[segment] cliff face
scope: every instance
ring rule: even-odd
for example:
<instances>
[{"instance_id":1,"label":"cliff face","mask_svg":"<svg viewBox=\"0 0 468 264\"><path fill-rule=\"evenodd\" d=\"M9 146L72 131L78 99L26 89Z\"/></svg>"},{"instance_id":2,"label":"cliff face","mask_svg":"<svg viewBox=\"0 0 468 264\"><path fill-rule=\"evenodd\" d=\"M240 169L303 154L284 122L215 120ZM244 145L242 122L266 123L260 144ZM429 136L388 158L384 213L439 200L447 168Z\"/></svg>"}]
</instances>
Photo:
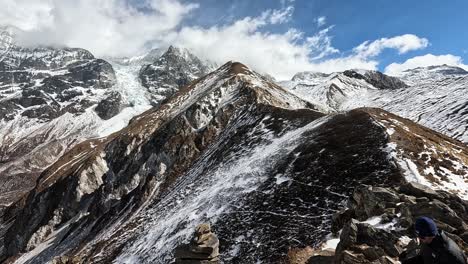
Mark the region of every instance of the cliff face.
<instances>
[{"instance_id":1,"label":"cliff face","mask_svg":"<svg viewBox=\"0 0 468 264\"><path fill-rule=\"evenodd\" d=\"M0 257L19 263L44 263L58 256L70 256L82 263L167 263L173 260L173 249L189 240L195 225L209 221L220 240L220 257L226 263L254 263L258 261L273 263L286 259L291 249L320 245L331 232L333 215L343 209L354 189L362 184L392 188L404 183L417 181L434 189L446 189L462 197L468 189L459 182L465 182L468 174L468 151L466 145L380 109L364 108L327 116L316 106L300 99L239 63L230 63L178 90L167 102L132 119L128 127L105 138L90 140L77 145L41 174L34 189L4 212L0 227Z\"/></svg>"}]
</instances>

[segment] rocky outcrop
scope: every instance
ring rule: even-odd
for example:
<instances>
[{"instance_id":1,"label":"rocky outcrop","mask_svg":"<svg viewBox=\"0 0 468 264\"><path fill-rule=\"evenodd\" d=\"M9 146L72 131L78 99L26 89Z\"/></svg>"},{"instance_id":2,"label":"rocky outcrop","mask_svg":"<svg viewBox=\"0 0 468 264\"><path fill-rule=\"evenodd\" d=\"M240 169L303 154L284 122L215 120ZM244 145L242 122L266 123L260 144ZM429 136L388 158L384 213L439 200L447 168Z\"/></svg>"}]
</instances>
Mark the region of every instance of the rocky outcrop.
<instances>
[{"instance_id":1,"label":"rocky outcrop","mask_svg":"<svg viewBox=\"0 0 468 264\"><path fill-rule=\"evenodd\" d=\"M344 75L352 78L365 80L366 82L379 89L391 89L389 90L395 89L406 88L409 86L401 80L396 77L389 76L382 73L378 71L365 71L360 73L356 71L352 70L347 70L343 72Z\"/></svg>"},{"instance_id":2,"label":"rocky outcrop","mask_svg":"<svg viewBox=\"0 0 468 264\"><path fill-rule=\"evenodd\" d=\"M219 263L219 241L216 235L212 233L211 228L209 224L201 224L196 227L195 233L193 238L189 244L182 245L176 248L174 255L176 259L175 264L215 264Z\"/></svg>"},{"instance_id":3,"label":"rocky outcrop","mask_svg":"<svg viewBox=\"0 0 468 264\"><path fill-rule=\"evenodd\" d=\"M439 229L443 230L450 237L466 252L468 248L468 241L462 238L468 228L468 203L457 196L443 191L436 191L417 183L407 183L400 187L386 188L363 186L356 188L348 204L348 208L335 215L333 221L333 230L337 232L341 230L340 241L336 250L335 263L392 263L417 254L416 238L414 232L413 221L419 216L428 216L435 219Z\"/></svg>"},{"instance_id":4,"label":"rocky outcrop","mask_svg":"<svg viewBox=\"0 0 468 264\"><path fill-rule=\"evenodd\" d=\"M118 114L121 110L123 106L121 93L116 92L110 92L106 97L106 98L99 102L95 109L96 113L103 119L107 120Z\"/></svg>"},{"instance_id":5,"label":"rocky outcrop","mask_svg":"<svg viewBox=\"0 0 468 264\"><path fill-rule=\"evenodd\" d=\"M196 79L205 75L214 70L214 66L207 62L204 62L191 53L186 49L170 46L168 50L153 62L148 65L144 65L140 71L139 75L142 85L148 89L151 95L153 105L157 106L175 93L182 87L189 84Z\"/></svg>"}]
</instances>

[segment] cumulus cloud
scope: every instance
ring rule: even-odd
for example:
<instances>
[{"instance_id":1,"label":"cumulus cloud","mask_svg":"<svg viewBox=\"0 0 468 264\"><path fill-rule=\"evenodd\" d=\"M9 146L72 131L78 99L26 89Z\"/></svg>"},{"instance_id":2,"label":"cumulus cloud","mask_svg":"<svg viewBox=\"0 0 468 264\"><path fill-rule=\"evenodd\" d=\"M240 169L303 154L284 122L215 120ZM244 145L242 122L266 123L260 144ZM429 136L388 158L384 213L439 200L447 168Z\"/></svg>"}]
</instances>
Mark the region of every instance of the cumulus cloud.
<instances>
[{"instance_id":1,"label":"cumulus cloud","mask_svg":"<svg viewBox=\"0 0 468 264\"><path fill-rule=\"evenodd\" d=\"M132 55L141 51L157 37L176 29L180 24L183 18L192 10L198 6L197 4L185 4L174 0L145 0L136 5L132 5L126 0L38 0L33 2L24 0L13 1L9 0L0 0L0 24L12 26L17 29L16 40L23 45L62 45L86 48L99 55L115 56L120 55Z\"/></svg>"},{"instance_id":2,"label":"cumulus cloud","mask_svg":"<svg viewBox=\"0 0 468 264\"><path fill-rule=\"evenodd\" d=\"M422 56L417 56L409 59L402 63L393 63L389 65L385 68L385 73L387 74L396 76L401 75L402 72L406 70L415 68L419 67L423 67L447 64L445 65L456 66L468 70L468 65L463 64L462 57L451 55L452 54L440 55L427 54Z\"/></svg>"},{"instance_id":3,"label":"cumulus cloud","mask_svg":"<svg viewBox=\"0 0 468 264\"><path fill-rule=\"evenodd\" d=\"M415 35L411 34L406 34L390 38L383 38L373 41L374 42L366 41L364 42L355 48L354 47L354 52L359 55L365 57L370 57L379 55L383 50L388 48L392 49L396 49L401 54L407 53L409 51L421 49L426 47L429 45L429 41L425 38L421 38Z\"/></svg>"},{"instance_id":4,"label":"cumulus cloud","mask_svg":"<svg viewBox=\"0 0 468 264\"><path fill-rule=\"evenodd\" d=\"M184 27L179 31L175 32L160 40L165 45L173 44L188 48L201 57L221 63L230 60L240 61L252 67L259 72L269 73L279 79L288 79L299 71L306 71L335 72L355 68L376 70L379 63L375 58L385 49L396 49L401 53L422 48L428 45L428 40L412 35L405 35L380 39L372 42L367 41L352 50L350 55L340 57L340 51L333 46L331 32L333 25L323 29L312 36L304 36L304 33L295 29L291 29L283 33L262 32L262 28L268 25L278 23L285 23L289 19L272 19L277 14L285 14L280 17L290 18L290 8L281 9L274 11L270 10L263 12L259 17L247 17L223 26L215 26L207 28L197 27ZM332 54L336 58L329 58Z\"/></svg>"}]
</instances>

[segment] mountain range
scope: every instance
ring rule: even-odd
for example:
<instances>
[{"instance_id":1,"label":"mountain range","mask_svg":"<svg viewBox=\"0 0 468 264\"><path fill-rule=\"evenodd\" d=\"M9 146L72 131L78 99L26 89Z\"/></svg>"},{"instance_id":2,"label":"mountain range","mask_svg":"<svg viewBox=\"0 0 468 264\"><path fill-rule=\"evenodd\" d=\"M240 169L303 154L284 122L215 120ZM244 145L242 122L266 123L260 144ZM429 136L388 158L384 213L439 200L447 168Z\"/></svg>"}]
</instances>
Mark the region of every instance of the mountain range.
<instances>
[{"instance_id":1,"label":"mountain range","mask_svg":"<svg viewBox=\"0 0 468 264\"><path fill-rule=\"evenodd\" d=\"M305 263L329 242L339 240L335 258L345 263L365 263L375 255L370 254L340 235L352 228L374 228L379 232L389 232L391 245L366 241L384 260L375 263L390 263L409 247L411 218L424 213L434 214L445 230L458 238L457 242L464 247L468 242L468 104L464 92L468 84L468 73L460 68L444 65L408 70L400 76L388 76L380 72L353 69L336 73L300 72L289 81L277 82L267 75L258 73L241 63L230 61L221 66L199 58L188 50L172 46L167 49L155 49L135 58L98 58L84 49L40 47L26 48L13 45L8 34L2 34L2 43L8 44L0 62L0 238L0 261L8 263L171 263L174 259L174 248L189 240L196 224L210 222L219 238L222 263ZM430 203L431 213L412 208L418 203ZM364 195L375 197L368 200L382 203L369 205L362 202ZM310 255L302 262L295 260L304 252Z\"/></svg>"}]
</instances>

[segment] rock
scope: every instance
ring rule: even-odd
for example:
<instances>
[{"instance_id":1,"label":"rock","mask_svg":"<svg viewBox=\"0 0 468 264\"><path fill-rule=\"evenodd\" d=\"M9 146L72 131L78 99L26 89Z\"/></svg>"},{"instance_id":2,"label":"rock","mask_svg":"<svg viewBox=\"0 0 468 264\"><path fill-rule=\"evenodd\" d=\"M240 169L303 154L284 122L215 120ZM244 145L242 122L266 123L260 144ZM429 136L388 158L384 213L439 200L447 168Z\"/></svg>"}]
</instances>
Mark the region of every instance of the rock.
<instances>
[{"instance_id":1,"label":"rock","mask_svg":"<svg viewBox=\"0 0 468 264\"><path fill-rule=\"evenodd\" d=\"M78 257L60 256L59 257L55 257L51 262L51 264L78 264L85 263Z\"/></svg>"},{"instance_id":2,"label":"rock","mask_svg":"<svg viewBox=\"0 0 468 264\"><path fill-rule=\"evenodd\" d=\"M416 201L417 203L428 202L430 201L429 198L425 197L420 197L416 198Z\"/></svg>"},{"instance_id":3,"label":"rock","mask_svg":"<svg viewBox=\"0 0 468 264\"><path fill-rule=\"evenodd\" d=\"M378 71L366 71L364 75L365 80L377 88L382 89L388 89L390 90L404 88L408 87L409 86L398 78L386 75Z\"/></svg>"},{"instance_id":4,"label":"rock","mask_svg":"<svg viewBox=\"0 0 468 264\"><path fill-rule=\"evenodd\" d=\"M342 264L351 264L366 263L370 263L370 261L366 259L366 257L361 253L355 253L351 251L347 250L345 250L342 254L342 258L340 262L336 262Z\"/></svg>"},{"instance_id":5,"label":"rock","mask_svg":"<svg viewBox=\"0 0 468 264\"><path fill-rule=\"evenodd\" d=\"M465 232L460 235L461 240L462 238L464 242L465 240L465 243L468 243L468 231Z\"/></svg>"},{"instance_id":6,"label":"rock","mask_svg":"<svg viewBox=\"0 0 468 264\"><path fill-rule=\"evenodd\" d=\"M330 249L314 249L308 246L304 248L292 248L288 250L287 259L286 257L285 263L292 264L326 264L330 263L330 264L334 263L334 250Z\"/></svg>"},{"instance_id":7,"label":"rock","mask_svg":"<svg viewBox=\"0 0 468 264\"><path fill-rule=\"evenodd\" d=\"M399 196L394 193L388 189L383 188L379 187L364 186L356 188L353 194L353 199L355 203L355 208L354 208L357 219L364 220L370 217L378 215L384 213L384 209L388 207L394 207L400 200Z\"/></svg>"},{"instance_id":8,"label":"rock","mask_svg":"<svg viewBox=\"0 0 468 264\"><path fill-rule=\"evenodd\" d=\"M440 229L447 232L452 233L456 232L457 229L445 223L438 220L439 219L434 219L434 221L437 225L438 229Z\"/></svg>"},{"instance_id":9,"label":"rock","mask_svg":"<svg viewBox=\"0 0 468 264\"><path fill-rule=\"evenodd\" d=\"M367 224L359 223L358 226L357 243L362 244L366 244L370 246L376 246L380 247L390 256L395 257L399 255L403 250L397 244L398 239L391 233L383 229L378 229L371 226Z\"/></svg>"},{"instance_id":10,"label":"rock","mask_svg":"<svg viewBox=\"0 0 468 264\"><path fill-rule=\"evenodd\" d=\"M171 46L166 52L151 64L143 66L140 71L139 77L143 86L146 87L151 95L153 105L157 106L159 105L178 91L182 87L188 84L198 78L205 75L214 69L214 67L208 63L201 60L187 50L182 48L178 48Z\"/></svg>"},{"instance_id":11,"label":"rock","mask_svg":"<svg viewBox=\"0 0 468 264\"><path fill-rule=\"evenodd\" d=\"M393 259L387 256L382 256L379 260L381 264L396 264L400 263L400 262Z\"/></svg>"},{"instance_id":12,"label":"rock","mask_svg":"<svg viewBox=\"0 0 468 264\"><path fill-rule=\"evenodd\" d=\"M102 119L107 120L118 114L121 110L122 106L122 97L120 93L118 92L111 92L106 98L99 102L100 103L96 106L95 111Z\"/></svg>"},{"instance_id":13,"label":"rock","mask_svg":"<svg viewBox=\"0 0 468 264\"><path fill-rule=\"evenodd\" d=\"M433 199L438 199L441 197L440 196L437 192L426 186L415 182L410 182L405 184L400 187L400 191L405 194L417 197L427 197Z\"/></svg>"},{"instance_id":14,"label":"rock","mask_svg":"<svg viewBox=\"0 0 468 264\"><path fill-rule=\"evenodd\" d=\"M408 195L402 194L399 195L399 196L402 202L412 204L416 204L416 198L417 197Z\"/></svg>"},{"instance_id":15,"label":"rock","mask_svg":"<svg viewBox=\"0 0 468 264\"><path fill-rule=\"evenodd\" d=\"M405 250L400 254L399 258L400 260L404 260L412 258L418 255L419 253L419 245L417 241L418 240L413 239L405 246Z\"/></svg>"},{"instance_id":16,"label":"rock","mask_svg":"<svg viewBox=\"0 0 468 264\"><path fill-rule=\"evenodd\" d=\"M458 216L456 212L452 210L449 206L438 200L434 200L430 202L423 202L407 206L410 213L413 219L420 216L427 216L437 220L442 221L455 228L459 230L468 230L467 226L462 219Z\"/></svg>"},{"instance_id":17,"label":"rock","mask_svg":"<svg viewBox=\"0 0 468 264\"><path fill-rule=\"evenodd\" d=\"M203 223L196 227L195 233L193 238L189 244L181 245L175 249L175 253L176 263L218 263L219 259L219 241L216 235L211 232L211 228L209 224Z\"/></svg>"},{"instance_id":18,"label":"rock","mask_svg":"<svg viewBox=\"0 0 468 264\"><path fill-rule=\"evenodd\" d=\"M419 216L428 216L434 219L439 229L444 231L451 238L464 250L468 250L467 240L468 236L466 220L466 203L455 195L442 191L434 191L422 185L415 183L408 183L397 189L362 186L357 187L354 192L348 209L340 211L332 217L332 227L336 229L348 218L354 213L361 220L366 220L371 217L378 216L381 224L397 221L397 225L406 229L398 229L390 232L353 219L344 223L335 257L335 263L398 263L396 259L404 260L416 256L419 252L419 245L415 239L408 239L415 236L413 224L415 218Z\"/></svg>"},{"instance_id":19,"label":"rock","mask_svg":"<svg viewBox=\"0 0 468 264\"><path fill-rule=\"evenodd\" d=\"M308 264L331 264L335 263L334 260L334 256L328 256L318 255L316 256L312 256L307 263Z\"/></svg>"},{"instance_id":20,"label":"rock","mask_svg":"<svg viewBox=\"0 0 468 264\"><path fill-rule=\"evenodd\" d=\"M340 212L333 215L332 218L332 224L331 229L332 233L337 234L339 230L341 230L345 224L349 221L354 217L355 217L355 211L352 209L346 208L345 210L341 210Z\"/></svg>"},{"instance_id":21,"label":"rock","mask_svg":"<svg viewBox=\"0 0 468 264\"><path fill-rule=\"evenodd\" d=\"M383 249L375 246L372 246L372 247L365 244L357 246L359 249L360 250L356 250L355 247L353 247L354 251L362 253L369 260L373 261L378 259L382 256L386 254L385 253Z\"/></svg>"}]
</instances>

